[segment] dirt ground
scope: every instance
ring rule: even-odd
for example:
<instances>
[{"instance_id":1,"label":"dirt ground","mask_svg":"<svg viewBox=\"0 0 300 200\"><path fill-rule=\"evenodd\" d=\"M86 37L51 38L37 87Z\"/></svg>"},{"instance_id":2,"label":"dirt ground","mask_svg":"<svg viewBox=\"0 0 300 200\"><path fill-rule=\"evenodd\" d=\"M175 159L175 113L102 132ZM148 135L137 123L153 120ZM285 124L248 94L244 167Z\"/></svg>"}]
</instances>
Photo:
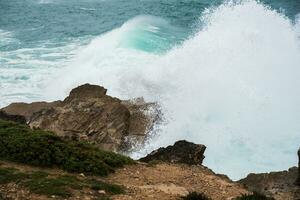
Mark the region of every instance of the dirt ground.
<instances>
[{"instance_id":1,"label":"dirt ground","mask_svg":"<svg viewBox=\"0 0 300 200\"><path fill-rule=\"evenodd\" d=\"M93 177L100 180L111 183L118 184L124 186L126 193L121 195L114 195L109 198L116 200L175 200L191 192L195 191L204 193L213 200L229 200L241 195L241 194L250 193L240 185L231 181L224 176L220 176L215 174L210 170L202 166L189 166L182 164L172 164L162 163L152 164L138 163L139 164L124 167L118 170L114 173L105 178L97 177ZM50 197L30 193L27 189L21 187L16 183L10 183L5 185L0 185L0 193L4 194L7 199L20 200L37 200L60 199L54 196ZM0 167L12 167L24 172L35 171L45 171L51 175L70 174L61 170L55 169L45 169L5 162L0 162ZM96 191L85 189L81 190L76 190L72 191L73 195L68 199L92 200L101 199ZM77 174L71 174L82 179L87 178L87 177Z\"/></svg>"}]
</instances>

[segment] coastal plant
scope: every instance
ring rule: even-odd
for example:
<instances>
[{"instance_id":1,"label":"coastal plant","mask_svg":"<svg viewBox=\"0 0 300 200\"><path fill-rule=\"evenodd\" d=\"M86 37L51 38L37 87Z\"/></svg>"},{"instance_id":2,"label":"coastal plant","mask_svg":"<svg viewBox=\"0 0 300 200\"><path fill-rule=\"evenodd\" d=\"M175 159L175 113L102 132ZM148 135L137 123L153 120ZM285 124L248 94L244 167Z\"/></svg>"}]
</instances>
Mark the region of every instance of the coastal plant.
<instances>
[{"instance_id":1,"label":"coastal plant","mask_svg":"<svg viewBox=\"0 0 300 200\"><path fill-rule=\"evenodd\" d=\"M108 194L98 197L105 198L109 197L106 195L120 194L124 193L123 187L114 184L106 183L102 181L97 180L88 178L80 179L75 176L71 175L58 175L54 176L47 173L43 171L25 172L21 172L15 169L9 168L0 168L0 184L16 183L26 188L31 192L37 194L45 195L50 197L53 196L63 197L66 198L72 196L72 190L82 190L83 188L87 188L91 190L103 190Z\"/></svg>"},{"instance_id":2,"label":"coastal plant","mask_svg":"<svg viewBox=\"0 0 300 200\"><path fill-rule=\"evenodd\" d=\"M111 152L101 150L90 144L78 141L64 140L51 132L35 129L33 130L24 125L6 121L0 120L0 159L10 161L22 163L36 166L49 167L57 167L70 172L74 172L98 175L103 176L115 171L115 168L121 167L127 164L132 164L135 162L128 157Z\"/></svg>"},{"instance_id":3,"label":"coastal plant","mask_svg":"<svg viewBox=\"0 0 300 200\"><path fill-rule=\"evenodd\" d=\"M195 192L190 192L189 194L183 197L180 198L183 200L212 200L205 195L206 194Z\"/></svg>"},{"instance_id":4,"label":"coastal plant","mask_svg":"<svg viewBox=\"0 0 300 200\"><path fill-rule=\"evenodd\" d=\"M245 194L241 196L236 198L235 200L274 200L274 198L268 197L262 194L258 193L255 193L251 194Z\"/></svg>"},{"instance_id":5,"label":"coastal plant","mask_svg":"<svg viewBox=\"0 0 300 200\"><path fill-rule=\"evenodd\" d=\"M0 193L0 200L4 200L5 199L2 193Z\"/></svg>"}]
</instances>

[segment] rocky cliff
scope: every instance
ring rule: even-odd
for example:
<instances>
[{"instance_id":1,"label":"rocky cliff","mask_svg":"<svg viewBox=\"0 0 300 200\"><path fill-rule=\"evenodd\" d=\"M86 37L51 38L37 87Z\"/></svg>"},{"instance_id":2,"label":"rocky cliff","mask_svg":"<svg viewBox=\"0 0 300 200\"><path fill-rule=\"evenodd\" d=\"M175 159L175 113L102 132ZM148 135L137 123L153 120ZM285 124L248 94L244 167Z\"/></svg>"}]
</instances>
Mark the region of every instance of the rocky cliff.
<instances>
[{"instance_id":1,"label":"rocky cliff","mask_svg":"<svg viewBox=\"0 0 300 200\"><path fill-rule=\"evenodd\" d=\"M6 114L25 117L30 127L35 128L39 128L52 131L61 137L87 141L96 145L102 149L116 151L120 151L125 149L132 145L127 141L135 141L142 144L147 134L151 129L155 121L159 118L158 110L155 104L146 103L141 99L137 99L130 101L121 101L120 99L112 97L106 94L107 90L103 87L95 85L85 84L73 89L68 96L63 101L47 102L36 102L28 104L24 103L14 103L2 109ZM149 114L148 110L153 111Z\"/></svg>"},{"instance_id":2,"label":"rocky cliff","mask_svg":"<svg viewBox=\"0 0 300 200\"><path fill-rule=\"evenodd\" d=\"M242 184L249 190L253 192L257 192L274 198L280 200L300 200L300 195L299 176L300 176L299 172L300 168L292 167L286 171L272 172L268 173L254 174L255 173L249 174L246 178L239 180L241 181L237 181ZM300 164L300 155L298 150L299 162Z\"/></svg>"}]
</instances>

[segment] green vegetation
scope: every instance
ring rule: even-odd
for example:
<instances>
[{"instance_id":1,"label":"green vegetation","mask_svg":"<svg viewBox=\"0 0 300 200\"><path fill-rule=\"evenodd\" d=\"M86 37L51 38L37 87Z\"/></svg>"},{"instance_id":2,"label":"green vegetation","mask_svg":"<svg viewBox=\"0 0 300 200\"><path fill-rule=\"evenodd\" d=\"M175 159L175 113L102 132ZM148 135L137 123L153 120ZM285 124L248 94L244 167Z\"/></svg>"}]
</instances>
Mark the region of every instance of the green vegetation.
<instances>
[{"instance_id":1,"label":"green vegetation","mask_svg":"<svg viewBox=\"0 0 300 200\"><path fill-rule=\"evenodd\" d=\"M205 195L206 194L194 192L190 192L187 196L181 197L181 199L186 200L212 200Z\"/></svg>"},{"instance_id":2,"label":"green vegetation","mask_svg":"<svg viewBox=\"0 0 300 200\"><path fill-rule=\"evenodd\" d=\"M50 132L39 130L33 130L25 125L0 120L0 159L10 161L38 166L51 167L57 167L70 172L75 172L99 175L106 175L111 172L113 172L115 168L120 167L126 164L131 164L135 162L127 157L111 152L100 150L92 145L86 143L75 141L68 141L64 140Z\"/></svg>"},{"instance_id":3,"label":"green vegetation","mask_svg":"<svg viewBox=\"0 0 300 200\"><path fill-rule=\"evenodd\" d=\"M257 193L253 193L255 194L247 195L242 195L242 196L235 199L236 200L274 200L273 198L267 197L265 195Z\"/></svg>"},{"instance_id":4,"label":"green vegetation","mask_svg":"<svg viewBox=\"0 0 300 200\"><path fill-rule=\"evenodd\" d=\"M107 183L93 179L80 179L74 176L66 175L62 175L54 177L45 172L39 171L28 173L19 172L18 170L9 168L0 168L0 184L5 184L13 182L17 183L22 186L28 189L33 193L45 195L50 196L54 195L60 197L64 197L64 198L72 196L72 190L80 190L84 188L88 188L92 190L105 190L106 193L110 195L115 194L120 194L124 192L123 187L116 185ZM105 194L98 198L109 199Z\"/></svg>"}]
</instances>

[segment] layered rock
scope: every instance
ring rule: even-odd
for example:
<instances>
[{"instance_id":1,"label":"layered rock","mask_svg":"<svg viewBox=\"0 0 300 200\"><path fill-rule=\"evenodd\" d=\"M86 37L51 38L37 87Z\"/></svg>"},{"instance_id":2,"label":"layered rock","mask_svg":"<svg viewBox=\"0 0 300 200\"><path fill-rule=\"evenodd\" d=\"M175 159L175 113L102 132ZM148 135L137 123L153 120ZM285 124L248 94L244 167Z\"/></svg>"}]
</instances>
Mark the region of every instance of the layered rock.
<instances>
[{"instance_id":1,"label":"layered rock","mask_svg":"<svg viewBox=\"0 0 300 200\"><path fill-rule=\"evenodd\" d=\"M86 84L73 89L70 93L63 101L58 101L49 103L45 102L37 102L28 104L24 103L14 103L3 109L7 114L20 115L25 117L30 127L35 128L39 128L52 131L62 137L88 141L95 144L100 148L107 150L118 151L125 147L129 147L126 143L126 137L137 137L139 142L142 142L145 138L146 133L150 130L153 123L154 117L149 117L144 111L154 105L143 102L134 105L134 101L125 101L123 102L119 99L106 95L107 90L103 87L95 85ZM143 119L142 124L138 119Z\"/></svg>"},{"instance_id":2,"label":"layered rock","mask_svg":"<svg viewBox=\"0 0 300 200\"><path fill-rule=\"evenodd\" d=\"M190 165L200 165L205 157L204 154L206 148L205 146L200 144L196 144L183 140L179 141L178 141L173 145L171 145L165 148L160 148L152 152L148 155L145 157L140 159L140 161L144 162L148 162L156 160L164 161L174 163L184 163Z\"/></svg>"},{"instance_id":3,"label":"layered rock","mask_svg":"<svg viewBox=\"0 0 300 200\"><path fill-rule=\"evenodd\" d=\"M256 174L250 174L245 178L240 180L239 183L241 183L249 190L255 192L257 192L276 199L293 200L300 199L300 188L295 185L295 181L297 177L298 171L297 167L292 167L294 168L291 168L287 171L275 172Z\"/></svg>"},{"instance_id":4,"label":"layered rock","mask_svg":"<svg viewBox=\"0 0 300 200\"><path fill-rule=\"evenodd\" d=\"M249 190L253 192L257 192L277 199L292 200L296 200L300 199L300 187L295 184L295 182L299 185L299 172L300 168L293 167L286 171L273 172L257 174L251 173L246 178L242 179L238 182L242 184ZM300 163L300 149L298 152L299 160Z\"/></svg>"}]
</instances>

